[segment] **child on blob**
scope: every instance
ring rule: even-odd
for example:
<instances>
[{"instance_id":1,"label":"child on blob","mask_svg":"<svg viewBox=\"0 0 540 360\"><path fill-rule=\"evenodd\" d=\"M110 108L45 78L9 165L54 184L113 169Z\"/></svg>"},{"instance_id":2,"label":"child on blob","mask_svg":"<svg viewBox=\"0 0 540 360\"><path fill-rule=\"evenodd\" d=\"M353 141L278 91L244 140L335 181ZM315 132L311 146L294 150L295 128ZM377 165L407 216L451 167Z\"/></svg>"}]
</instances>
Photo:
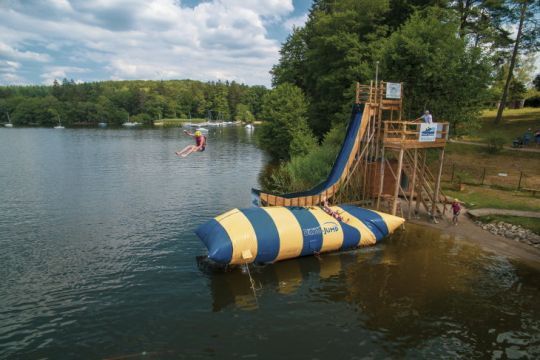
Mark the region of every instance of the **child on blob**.
<instances>
[{"instance_id":1,"label":"child on blob","mask_svg":"<svg viewBox=\"0 0 540 360\"><path fill-rule=\"evenodd\" d=\"M187 135L192 137L195 139L196 145L189 145L180 151L175 152L176 155L180 156L185 157L194 152L200 151L201 152L205 150L206 144L206 136L202 135L201 131L197 131L193 134L185 130L183 132Z\"/></svg>"},{"instance_id":2,"label":"child on blob","mask_svg":"<svg viewBox=\"0 0 540 360\"><path fill-rule=\"evenodd\" d=\"M323 205L322 207L325 212L333 217L337 220L341 222L348 222L348 219L344 219L337 211L333 211L330 207L327 199L324 196L323 201Z\"/></svg>"},{"instance_id":3,"label":"child on blob","mask_svg":"<svg viewBox=\"0 0 540 360\"><path fill-rule=\"evenodd\" d=\"M459 201L456 197L456 199L454 199L451 205L453 214L452 223L455 225L457 225L459 216L461 211L461 206Z\"/></svg>"}]
</instances>

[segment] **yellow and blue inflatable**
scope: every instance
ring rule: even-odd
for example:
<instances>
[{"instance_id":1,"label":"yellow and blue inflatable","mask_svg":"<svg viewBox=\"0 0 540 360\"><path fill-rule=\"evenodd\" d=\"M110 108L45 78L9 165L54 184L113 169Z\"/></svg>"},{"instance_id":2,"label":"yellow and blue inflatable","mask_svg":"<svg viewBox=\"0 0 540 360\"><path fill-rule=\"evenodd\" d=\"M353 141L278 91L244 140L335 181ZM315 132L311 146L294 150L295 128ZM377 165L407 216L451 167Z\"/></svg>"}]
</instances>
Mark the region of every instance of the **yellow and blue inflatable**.
<instances>
[{"instance_id":1,"label":"yellow and blue inflatable","mask_svg":"<svg viewBox=\"0 0 540 360\"><path fill-rule=\"evenodd\" d=\"M405 219L399 217L350 205L332 206L332 211L339 213L344 221L339 221L319 207L276 207L233 209L217 217L198 227L195 232L208 248L208 257L215 262L222 264L269 263L287 259L333 251L352 249L360 246L373 245L402 225Z\"/></svg>"}]
</instances>

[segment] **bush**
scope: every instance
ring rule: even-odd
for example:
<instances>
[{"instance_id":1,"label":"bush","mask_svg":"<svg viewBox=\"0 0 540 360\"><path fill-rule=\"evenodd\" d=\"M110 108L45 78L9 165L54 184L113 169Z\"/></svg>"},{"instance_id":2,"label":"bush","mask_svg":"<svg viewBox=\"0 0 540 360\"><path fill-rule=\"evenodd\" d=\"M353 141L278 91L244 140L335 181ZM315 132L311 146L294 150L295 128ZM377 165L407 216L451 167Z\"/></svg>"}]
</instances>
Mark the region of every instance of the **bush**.
<instances>
[{"instance_id":1,"label":"bush","mask_svg":"<svg viewBox=\"0 0 540 360\"><path fill-rule=\"evenodd\" d=\"M506 141L505 138L502 137L498 135L490 135L486 140L487 146L487 150L489 153L494 154L498 153L502 150L504 145Z\"/></svg>"},{"instance_id":2,"label":"bush","mask_svg":"<svg viewBox=\"0 0 540 360\"><path fill-rule=\"evenodd\" d=\"M336 156L342 144L345 132L343 125L337 125L328 132L321 146L312 143L311 134L308 138L305 149L309 149L309 153L293 156L289 162L282 163L278 168L273 170L271 175L267 177L268 181L265 182L266 190L273 192L283 193L306 190L316 185L324 180L328 175L336 158Z\"/></svg>"}]
</instances>

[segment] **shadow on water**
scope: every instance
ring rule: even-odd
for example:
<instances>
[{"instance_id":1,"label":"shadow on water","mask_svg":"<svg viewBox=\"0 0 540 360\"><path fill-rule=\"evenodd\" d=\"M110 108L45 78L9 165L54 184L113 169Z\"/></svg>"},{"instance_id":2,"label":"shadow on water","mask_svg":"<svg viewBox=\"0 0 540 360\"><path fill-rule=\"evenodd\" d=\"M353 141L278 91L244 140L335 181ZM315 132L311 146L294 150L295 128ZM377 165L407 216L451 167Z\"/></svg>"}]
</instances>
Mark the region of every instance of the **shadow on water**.
<instances>
[{"instance_id":1,"label":"shadow on water","mask_svg":"<svg viewBox=\"0 0 540 360\"><path fill-rule=\"evenodd\" d=\"M386 350L394 356L463 356L520 357L540 354L540 307L538 303L539 277L535 270L510 263L507 259L485 252L458 239L445 235L436 230L409 224L406 230L398 233L376 246L349 252L328 254L320 257L306 257L264 266L252 266L251 275L259 288L255 298L248 274L238 268L228 271L206 271L212 296L212 310L216 312L229 311L234 308L249 311L268 311L276 297L298 299L307 307L312 303L323 303L332 306L344 305L353 312L355 326L371 330ZM309 326L323 326L329 319L315 319Z\"/></svg>"}]
</instances>

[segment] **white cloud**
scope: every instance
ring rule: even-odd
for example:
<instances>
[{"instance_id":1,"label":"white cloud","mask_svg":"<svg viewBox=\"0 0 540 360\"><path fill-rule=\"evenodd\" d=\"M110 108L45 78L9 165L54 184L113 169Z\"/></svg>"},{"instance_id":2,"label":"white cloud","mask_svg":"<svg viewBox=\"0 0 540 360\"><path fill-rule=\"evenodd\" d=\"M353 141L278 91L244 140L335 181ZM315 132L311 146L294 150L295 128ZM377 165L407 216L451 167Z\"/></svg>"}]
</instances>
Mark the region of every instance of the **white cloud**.
<instances>
[{"instance_id":1,"label":"white cloud","mask_svg":"<svg viewBox=\"0 0 540 360\"><path fill-rule=\"evenodd\" d=\"M265 25L273 19L283 19L293 11L292 0L214 0L203 2L192 8L179 6L182 1L174 0L70 0L29 1L0 3L0 17L5 20L0 26L0 32L6 28L6 35L0 43L0 60L7 59L32 63L41 69L39 77L48 84L56 78L71 77L71 73L96 77L96 72L102 78L123 79L189 78L203 80L227 79L245 82L249 84L269 84L270 78L268 71L278 59L279 42L269 36ZM299 25L302 19L296 18L285 22ZM47 62L57 67L37 64ZM86 70L77 72L76 68Z\"/></svg>"},{"instance_id":2,"label":"white cloud","mask_svg":"<svg viewBox=\"0 0 540 360\"><path fill-rule=\"evenodd\" d=\"M49 66L45 68L45 72L40 75L40 76L45 84L52 84L56 78L56 80L61 80L65 78L70 79L74 77L74 74L79 74L84 73L89 71L89 69L79 67L69 66ZM80 79L76 79L76 81L80 82Z\"/></svg>"},{"instance_id":3,"label":"white cloud","mask_svg":"<svg viewBox=\"0 0 540 360\"><path fill-rule=\"evenodd\" d=\"M293 27L303 27L305 24L308 18L308 13L305 14L297 17L294 17L290 18L283 22L283 27L289 31L292 31Z\"/></svg>"},{"instance_id":4,"label":"white cloud","mask_svg":"<svg viewBox=\"0 0 540 360\"><path fill-rule=\"evenodd\" d=\"M14 73L0 73L0 79L4 82L9 85L21 85L26 84L25 79Z\"/></svg>"},{"instance_id":5,"label":"white cloud","mask_svg":"<svg viewBox=\"0 0 540 360\"><path fill-rule=\"evenodd\" d=\"M0 72L11 72L20 68L21 67L21 63L13 61L5 60L0 60Z\"/></svg>"},{"instance_id":6,"label":"white cloud","mask_svg":"<svg viewBox=\"0 0 540 360\"><path fill-rule=\"evenodd\" d=\"M29 60L41 62L46 62L50 60L50 58L47 54L34 52L30 51L22 51L18 50L3 42L0 42L0 58L6 58L18 60Z\"/></svg>"}]
</instances>

